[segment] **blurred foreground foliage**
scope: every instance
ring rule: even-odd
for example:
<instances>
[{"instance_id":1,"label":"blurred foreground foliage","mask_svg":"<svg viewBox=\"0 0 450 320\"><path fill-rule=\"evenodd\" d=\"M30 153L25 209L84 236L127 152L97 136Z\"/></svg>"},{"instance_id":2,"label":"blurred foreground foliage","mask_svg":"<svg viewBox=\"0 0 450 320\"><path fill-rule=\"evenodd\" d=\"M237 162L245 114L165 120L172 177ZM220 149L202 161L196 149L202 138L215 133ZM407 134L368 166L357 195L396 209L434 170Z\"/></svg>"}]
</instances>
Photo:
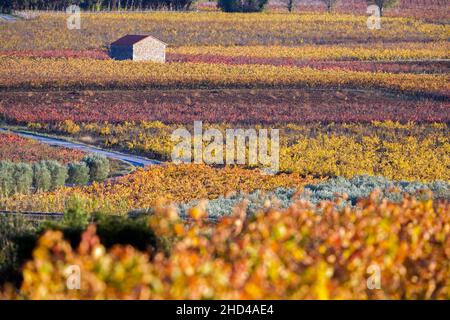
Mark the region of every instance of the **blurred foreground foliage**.
<instances>
[{"instance_id":1,"label":"blurred foreground foliage","mask_svg":"<svg viewBox=\"0 0 450 320\"><path fill-rule=\"evenodd\" d=\"M286 210L271 209L246 218L245 202L234 209L234 214L213 224L207 222L203 204L191 209L189 222L181 220L174 208L158 206L146 221L146 228L170 244L170 253L159 250L143 250L129 244L110 245L102 233L101 222L89 225L77 244L71 243L63 230L47 230L39 239L30 260L23 266L23 281L18 292L10 285L4 286L2 297L9 299L251 299L367 299L450 299L450 208L448 203L418 200L406 196L399 204L380 199L374 192L369 198L360 201L357 207L338 208L334 202L323 202L316 206L301 200ZM69 290L66 285L67 268L74 265L80 268L81 290ZM373 268L380 268L380 289L370 290L367 285Z\"/></svg>"}]
</instances>

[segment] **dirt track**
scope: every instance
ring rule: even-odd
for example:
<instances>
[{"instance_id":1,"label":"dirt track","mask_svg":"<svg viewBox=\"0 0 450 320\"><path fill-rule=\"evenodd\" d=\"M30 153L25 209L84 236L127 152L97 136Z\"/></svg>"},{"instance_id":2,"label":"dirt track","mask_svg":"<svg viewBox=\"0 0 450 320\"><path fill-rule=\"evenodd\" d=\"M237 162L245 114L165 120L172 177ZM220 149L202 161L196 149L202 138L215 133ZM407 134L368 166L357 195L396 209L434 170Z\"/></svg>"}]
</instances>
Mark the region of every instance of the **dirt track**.
<instances>
[{"instance_id":1,"label":"dirt track","mask_svg":"<svg viewBox=\"0 0 450 320\"><path fill-rule=\"evenodd\" d=\"M105 150L97 147L90 146L61 139L49 137L42 135L32 133L22 132L19 131L14 133L24 137L33 139L45 144L72 149L80 150L89 153L94 153L103 155L110 158L126 162L131 164L135 166L141 167L158 164L162 163L159 161L139 156L112 151ZM1 128L0 128L0 131L7 131Z\"/></svg>"}]
</instances>

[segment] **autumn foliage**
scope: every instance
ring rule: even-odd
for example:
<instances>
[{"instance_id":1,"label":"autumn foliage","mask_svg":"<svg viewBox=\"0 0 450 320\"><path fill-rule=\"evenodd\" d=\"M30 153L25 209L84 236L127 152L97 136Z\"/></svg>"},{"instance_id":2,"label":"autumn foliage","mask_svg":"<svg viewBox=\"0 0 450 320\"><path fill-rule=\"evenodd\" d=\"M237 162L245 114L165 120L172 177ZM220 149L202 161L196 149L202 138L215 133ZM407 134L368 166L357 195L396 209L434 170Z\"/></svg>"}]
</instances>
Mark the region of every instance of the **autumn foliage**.
<instances>
[{"instance_id":1,"label":"autumn foliage","mask_svg":"<svg viewBox=\"0 0 450 320\"><path fill-rule=\"evenodd\" d=\"M343 70L318 70L307 68L264 65L235 65L196 63L178 63L162 64L147 62L137 64L132 61L97 60L83 59L53 59L0 57L0 88L12 90L17 88L28 89L166 89L174 88L181 89L234 88L290 88L369 89L373 89L413 94L447 96L450 88L446 75L434 74L399 74L362 72Z\"/></svg>"},{"instance_id":2,"label":"autumn foliage","mask_svg":"<svg viewBox=\"0 0 450 320\"><path fill-rule=\"evenodd\" d=\"M67 202L74 197L84 200L85 209L89 212L96 211L117 214L123 214L130 210L148 208L155 206L161 198L165 198L167 202L186 202L197 199L213 199L238 191L249 192L257 189L270 190L280 186L291 187L300 187L307 183L319 181L310 177L303 177L298 174L265 175L261 170L248 170L236 167L215 168L205 165L186 164L182 165L167 164L163 166L156 166L138 170L132 174L120 178L116 180L103 183L95 182L85 187L65 187L52 192L23 195L18 194L8 198L0 199L0 208L24 211L29 210L40 210L46 212L61 212L65 210Z\"/></svg>"},{"instance_id":3,"label":"autumn foliage","mask_svg":"<svg viewBox=\"0 0 450 320\"><path fill-rule=\"evenodd\" d=\"M380 30L367 29L366 0L341 1L334 13L300 11L281 15L275 3L270 13L170 12L117 12L81 13L82 29L69 31L65 14L38 12L33 18L0 24L0 119L2 123L67 137L106 148L170 162L175 143L169 136L179 127L190 129L195 120L223 132L228 128L280 129L280 174L269 175L257 167L162 163L106 180L110 170L108 160L63 149L57 149L10 134L0 134L0 161L3 165L3 184L7 190L0 198L0 210L16 212L52 212L55 221L28 221L19 214L0 220L0 275L7 274L10 284L0 287L0 298L7 299L450 299L450 108L449 45L450 26L443 7L437 14L417 7L418 0L402 0L398 8L387 11ZM126 34L147 33L169 44L166 63L110 60L107 54L110 43ZM71 290L67 285L73 265L80 270L81 290ZM64 186L65 174L57 175L55 163L53 159L68 164L69 186ZM433 0L433 8L441 8L441 0ZM54 176L62 183L51 185ZM27 216L47 219L38 213Z\"/></svg>"},{"instance_id":4,"label":"autumn foliage","mask_svg":"<svg viewBox=\"0 0 450 320\"><path fill-rule=\"evenodd\" d=\"M55 160L66 164L73 161L78 161L82 159L84 155L84 153L80 151L64 148L58 148L49 146L30 139L24 138L14 134L4 133L0 133L0 160L9 160L15 162L30 162L28 163L38 162L44 160Z\"/></svg>"},{"instance_id":5,"label":"autumn foliage","mask_svg":"<svg viewBox=\"0 0 450 320\"><path fill-rule=\"evenodd\" d=\"M447 168L450 164L449 152L450 148L449 128L446 123L419 124L414 122L402 123L390 121L380 122L374 121L366 124L350 123L336 123L324 124L316 123L294 124L295 123L269 125L264 127L280 130L280 163L282 171L299 173L303 175L322 176L340 176L351 177L359 174L380 175L397 180L450 180L450 176ZM79 124L80 136L97 136L97 141L105 147L123 149L166 161L171 161L171 153L176 142L171 140L171 132L180 127L190 128L193 124L165 124L158 121L129 121L116 124L107 122ZM230 123L205 124L205 128L215 128L224 132L228 128L238 127L251 128L251 125L241 125ZM42 124L42 128L70 133L62 124ZM179 119L191 119L189 115L183 113ZM226 110L218 115L225 116Z\"/></svg>"},{"instance_id":6,"label":"autumn foliage","mask_svg":"<svg viewBox=\"0 0 450 320\"><path fill-rule=\"evenodd\" d=\"M14 24L3 24L0 36L0 50L39 50L60 49L80 50L104 48L125 34L132 34L139 30L145 30L174 47L190 45L194 46L237 45L241 46L266 45L298 46L305 44L378 43L447 41L449 26L445 23L434 23L434 19L429 20L387 17L383 18L383 28L379 30L367 30L366 5L360 15L350 14L328 14L309 12L288 14L270 13L257 13L253 14L239 13L231 14L216 12L190 12L186 13L164 12L138 13L125 12L115 13L82 13L83 28L76 33L66 28L66 16L55 13L41 13L36 19L19 21ZM431 11L441 11L437 16L444 16L447 11L435 9ZM22 41L25 34L28 41ZM54 27L58 26L57 33Z\"/></svg>"},{"instance_id":7,"label":"autumn foliage","mask_svg":"<svg viewBox=\"0 0 450 320\"><path fill-rule=\"evenodd\" d=\"M103 122L116 123L147 121L162 121L166 124L191 124L197 120L212 123L224 122L232 124L274 124L321 122L356 122L385 121L389 120L404 122L413 121L418 123L431 122L450 122L450 103L446 100L418 99L388 94L386 92L308 89L302 89L245 89L205 90L134 90L94 91L90 90L66 92L3 92L0 107L0 117L11 123L24 125L32 122L29 129L45 129L48 124L59 124L51 129L71 134L79 134L81 122L102 126Z\"/></svg>"},{"instance_id":8,"label":"autumn foliage","mask_svg":"<svg viewBox=\"0 0 450 320\"><path fill-rule=\"evenodd\" d=\"M116 246L108 250L100 243L93 224L87 229L78 248L72 248L60 232L48 231L41 237L30 261L26 263L23 270L24 280L18 295L9 288L4 289L3 295L10 298L54 299L297 299L450 299L450 234L449 205L405 198L399 205L385 201L377 202L375 194L358 204L358 208L337 210L333 203L323 203L317 208L301 201L284 211L273 209L246 220L244 206L236 208L233 216L224 218L215 225L204 223L205 214L200 207L191 211L192 222L187 225L170 209L158 209L148 220L149 226L159 236L170 237L174 242L170 254L154 253L152 257L129 246ZM81 290L67 290L67 268L72 265L79 266L81 273ZM381 282L378 290L369 286L374 268L378 268Z\"/></svg>"}]
</instances>

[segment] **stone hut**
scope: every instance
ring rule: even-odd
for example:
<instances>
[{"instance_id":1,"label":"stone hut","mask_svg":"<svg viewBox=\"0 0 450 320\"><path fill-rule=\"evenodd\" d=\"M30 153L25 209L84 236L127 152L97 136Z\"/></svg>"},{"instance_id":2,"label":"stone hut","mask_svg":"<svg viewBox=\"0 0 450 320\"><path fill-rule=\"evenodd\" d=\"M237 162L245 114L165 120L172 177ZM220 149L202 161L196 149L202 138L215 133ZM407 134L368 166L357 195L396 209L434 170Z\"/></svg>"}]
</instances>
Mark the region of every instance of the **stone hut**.
<instances>
[{"instance_id":1,"label":"stone hut","mask_svg":"<svg viewBox=\"0 0 450 320\"><path fill-rule=\"evenodd\" d=\"M165 63L165 52L167 44L160 40L148 35L127 35L110 44L110 57L117 60L149 61Z\"/></svg>"}]
</instances>

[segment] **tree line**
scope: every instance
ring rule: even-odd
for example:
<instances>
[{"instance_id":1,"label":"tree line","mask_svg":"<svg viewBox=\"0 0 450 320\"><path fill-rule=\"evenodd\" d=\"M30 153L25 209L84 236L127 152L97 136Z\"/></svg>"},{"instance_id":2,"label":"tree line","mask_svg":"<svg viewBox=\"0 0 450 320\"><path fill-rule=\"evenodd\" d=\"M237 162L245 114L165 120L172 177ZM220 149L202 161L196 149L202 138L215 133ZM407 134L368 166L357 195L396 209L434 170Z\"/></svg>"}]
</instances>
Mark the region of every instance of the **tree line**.
<instances>
[{"instance_id":1,"label":"tree line","mask_svg":"<svg viewBox=\"0 0 450 320\"><path fill-rule=\"evenodd\" d=\"M26 194L33 190L36 191L49 191L54 190L66 184L77 185L84 185L90 182L102 182L109 176L110 168L109 160L105 157L100 155L87 155L79 162L69 163L67 166L53 160L48 160L37 162L32 164L24 163L14 163L10 161L0 161L0 195L6 197L18 193Z\"/></svg>"},{"instance_id":2,"label":"tree line","mask_svg":"<svg viewBox=\"0 0 450 320\"><path fill-rule=\"evenodd\" d=\"M168 10L174 10L178 11L183 10L188 10L194 0L0 0L0 11L8 13L15 10L44 10L63 11L71 5L75 5L79 6L81 10L90 11L96 11L107 10L111 11L118 10L159 10L163 9Z\"/></svg>"},{"instance_id":3,"label":"tree line","mask_svg":"<svg viewBox=\"0 0 450 320\"><path fill-rule=\"evenodd\" d=\"M380 11L380 15L382 15L385 8L388 8L396 6L399 2L399 0L366 0L367 5L376 5L379 7ZM319 0L325 5L327 12L332 12L336 6L339 1L340 0ZM287 8L289 12L293 11L294 7L294 0L288 0L287 4Z\"/></svg>"},{"instance_id":4,"label":"tree line","mask_svg":"<svg viewBox=\"0 0 450 320\"><path fill-rule=\"evenodd\" d=\"M192 4L196 0L0 0L0 10L3 12L10 12L16 10L42 10L63 11L71 5L78 5L82 11L104 11L127 10L169 10L176 11L189 10ZM222 11L229 12L259 12L263 10L267 4L269 0L218 0L218 6ZM369 4L375 4L379 6L381 13L384 8L391 7L397 4L399 0L365 0ZM325 5L328 12L332 11L339 0L321 0ZM294 0L288 0L286 5L289 12L294 10Z\"/></svg>"},{"instance_id":5,"label":"tree line","mask_svg":"<svg viewBox=\"0 0 450 320\"><path fill-rule=\"evenodd\" d=\"M268 3L268 0L218 0L218 6L222 11L229 12L262 12ZM383 9L394 6L398 4L399 0L366 0L367 5L377 5L380 9L380 16L383 12ZM320 0L325 6L327 11L332 12L336 6L338 2L343 0ZM294 10L295 0L287 0L286 7L290 13Z\"/></svg>"}]
</instances>

